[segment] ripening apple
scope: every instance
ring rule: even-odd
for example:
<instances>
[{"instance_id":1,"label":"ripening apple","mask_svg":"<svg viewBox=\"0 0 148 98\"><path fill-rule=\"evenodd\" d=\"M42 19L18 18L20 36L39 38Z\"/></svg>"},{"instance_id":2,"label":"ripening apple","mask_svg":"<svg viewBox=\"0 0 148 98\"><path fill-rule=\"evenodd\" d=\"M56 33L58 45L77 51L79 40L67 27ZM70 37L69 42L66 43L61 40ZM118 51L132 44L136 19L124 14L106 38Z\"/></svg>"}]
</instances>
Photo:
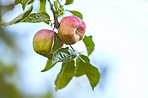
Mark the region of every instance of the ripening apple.
<instances>
[{"instance_id":1,"label":"ripening apple","mask_svg":"<svg viewBox=\"0 0 148 98\"><path fill-rule=\"evenodd\" d=\"M50 52L54 44L54 32L51 30L43 29L39 31L35 34L35 35L33 39L33 48L35 52L41 55L48 57L48 55Z\"/></svg>"},{"instance_id":2,"label":"ripening apple","mask_svg":"<svg viewBox=\"0 0 148 98\"><path fill-rule=\"evenodd\" d=\"M71 16L67 16L62 18L60 24L59 30L58 31L58 35L62 42L64 42L66 44L70 45L75 43L83 38L85 33L85 29L86 27L84 22L79 18L73 15Z\"/></svg>"}]
</instances>

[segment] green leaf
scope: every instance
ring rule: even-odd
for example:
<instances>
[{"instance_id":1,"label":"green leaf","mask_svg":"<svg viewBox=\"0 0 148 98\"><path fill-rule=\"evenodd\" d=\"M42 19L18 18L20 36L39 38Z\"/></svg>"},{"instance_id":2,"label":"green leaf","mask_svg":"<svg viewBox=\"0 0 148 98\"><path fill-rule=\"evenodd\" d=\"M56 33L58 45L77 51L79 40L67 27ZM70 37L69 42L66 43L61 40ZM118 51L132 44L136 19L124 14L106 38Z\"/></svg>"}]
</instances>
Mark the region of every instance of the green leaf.
<instances>
[{"instance_id":1,"label":"green leaf","mask_svg":"<svg viewBox=\"0 0 148 98\"><path fill-rule=\"evenodd\" d=\"M23 13L11 21L10 22L6 22L1 25L4 25L6 26L11 25L17 23L21 21L28 16L31 12L33 8L33 6L31 6L28 10Z\"/></svg>"},{"instance_id":2,"label":"green leaf","mask_svg":"<svg viewBox=\"0 0 148 98\"><path fill-rule=\"evenodd\" d=\"M35 0L30 0L27 4L27 5L33 3L34 1Z\"/></svg>"},{"instance_id":3,"label":"green leaf","mask_svg":"<svg viewBox=\"0 0 148 98\"><path fill-rule=\"evenodd\" d=\"M26 19L21 22L24 22L37 23L42 22L46 22L50 21L50 16L45 12L41 12L37 13L33 13L29 15Z\"/></svg>"},{"instance_id":4,"label":"green leaf","mask_svg":"<svg viewBox=\"0 0 148 98\"><path fill-rule=\"evenodd\" d=\"M58 16L56 17L59 17L63 15L64 14L64 10L62 9L58 9L58 11L59 13L54 15Z\"/></svg>"},{"instance_id":5,"label":"green leaf","mask_svg":"<svg viewBox=\"0 0 148 98\"><path fill-rule=\"evenodd\" d=\"M59 10L60 9L64 11L64 6L60 4L59 6Z\"/></svg>"},{"instance_id":6,"label":"green leaf","mask_svg":"<svg viewBox=\"0 0 148 98\"><path fill-rule=\"evenodd\" d=\"M84 75L86 73L85 70L85 63L83 62L90 62L89 58L84 55L82 55L80 54L78 58L77 56L76 63L76 72L75 76L78 77Z\"/></svg>"},{"instance_id":7,"label":"green leaf","mask_svg":"<svg viewBox=\"0 0 148 98\"><path fill-rule=\"evenodd\" d=\"M97 68L91 65L90 63L86 62L85 63L85 67L86 75L89 80L90 84L93 90L94 88L98 83L100 79L100 75L101 76Z\"/></svg>"},{"instance_id":8,"label":"green leaf","mask_svg":"<svg viewBox=\"0 0 148 98\"><path fill-rule=\"evenodd\" d=\"M95 45L92 39L92 36L84 36L84 37L83 41L87 49L88 57L94 50Z\"/></svg>"},{"instance_id":9,"label":"green leaf","mask_svg":"<svg viewBox=\"0 0 148 98\"><path fill-rule=\"evenodd\" d=\"M19 4L20 2L21 4L21 0L15 0L15 5Z\"/></svg>"},{"instance_id":10,"label":"green leaf","mask_svg":"<svg viewBox=\"0 0 148 98\"><path fill-rule=\"evenodd\" d=\"M44 72L52 68L55 64L51 65L51 61L53 60L49 59L48 58L46 65L46 67L40 72Z\"/></svg>"},{"instance_id":11,"label":"green leaf","mask_svg":"<svg viewBox=\"0 0 148 98\"><path fill-rule=\"evenodd\" d=\"M69 5L73 3L74 0L66 0L66 1L65 5Z\"/></svg>"},{"instance_id":12,"label":"green leaf","mask_svg":"<svg viewBox=\"0 0 148 98\"><path fill-rule=\"evenodd\" d=\"M15 5L19 4L20 2L22 5L24 7L29 4L34 2L34 0L15 0ZM24 9L25 8L23 8L23 9Z\"/></svg>"},{"instance_id":13,"label":"green leaf","mask_svg":"<svg viewBox=\"0 0 148 98\"><path fill-rule=\"evenodd\" d=\"M55 53L53 54L52 61L51 65L52 63L52 65L57 63L58 62L66 62L74 59L77 55L78 54L74 54L76 53L71 49L67 47L65 48L60 48L59 50L55 51Z\"/></svg>"},{"instance_id":14,"label":"green leaf","mask_svg":"<svg viewBox=\"0 0 148 98\"><path fill-rule=\"evenodd\" d=\"M73 11L67 10L67 11L80 18L81 19L83 19L83 17L81 13L77 11Z\"/></svg>"},{"instance_id":15,"label":"green leaf","mask_svg":"<svg viewBox=\"0 0 148 98\"><path fill-rule=\"evenodd\" d=\"M55 14L58 18L59 17L63 15L64 13L64 9L63 4L62 6L59 2L58 4L58 8L56 10L59 12ZM58 2L58 1L57 0L57 2Z\"/></svg>"},{"instance_id":16,"label":"green leaf","mask_svg":"<svg viewBox=\"0 0 148 98\"><path fill-rule=\"evenodd\" d=\"M54 5L56 11L58 8L58 4L57 0L55 0Z\"/></svg>"},{"instance_id":17,"label":"green leaf","mask_svg":"<svg viewBox=\"0 0 148 98\"><path fill-rule=\"evenodd\" d=\"M46 0L40 0L40 12L46 12L45 7L46 9Z\"/></svg>"},{"instance_id":18,"label":"green leaf","mask_svg":"<svg viewBox=\"0 0 148 98\"><path fill-rule=\"evenodd\" d=\"M21 2L23 10L25 9L26 5L27 5L33 2L35 0L21 0Z\"/></svg>"},{"instance_id":19,"label":"green leaf","mask_svg":"<svg viewBox=\"0 0 148 98\"><path fill-rule=\"evenodd\" d=\"M84 55L79 55L77 59L76 60L76 72L75 76L79 77L80 76L84 75L85 74L89 80L90 84L93 90L94 88L98 83L100 78L100 74L97 68L90 64L90 61L88 57Z\"/></svg>"},{"instance_id":20,"label":"green leaf","mask_svg":"<svg viewBox=\"0 0 148 98\"><path fill-rule=\"evenodd\" d=\"M54 45L50 53L51 54L53 54L55 51L63 46L63 42L59 39L58 35L55 31L54 34Z\"/></svg>"},{"instance_id":21,"label":"green leaf","mask_svg":"<svg viewBox=\"0 0 148 98\"><path fill-rule=\"evenodd\" d=\"M56 84L55 90L58 91L56 90L61 89L65 87L70 81L72 79L74 75L75 66L74 65L74 60L70 60L72 61L62 63L62 67L60 72L57 77L55 81L55 86Z\"/></svg>"}]
</instances>

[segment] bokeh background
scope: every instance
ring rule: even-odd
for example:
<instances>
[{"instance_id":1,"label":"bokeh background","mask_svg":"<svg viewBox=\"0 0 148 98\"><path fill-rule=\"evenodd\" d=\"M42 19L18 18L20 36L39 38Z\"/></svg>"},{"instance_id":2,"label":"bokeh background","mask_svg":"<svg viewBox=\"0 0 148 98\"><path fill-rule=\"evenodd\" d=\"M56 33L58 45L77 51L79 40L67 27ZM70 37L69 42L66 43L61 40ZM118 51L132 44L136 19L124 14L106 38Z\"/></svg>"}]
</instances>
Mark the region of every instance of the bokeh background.
<instances>
[{"instance_id":1,"label":"bokeh background","mask_svg":"<svg viewBox=\"0 0 148 98\"><path fill-rule=\"evenodd\" d=\"M28 23L22 23L16 24L9 26L0 26L0 98L148 98L148 0L74 0L73 4L66 7L67 9L80 11L83 15L83 20L86 24L86 35L92 35L95 43L95 48L94 52L90 55L91 63L98 68L101 74L101 78L99 84L95 88L93 92L87 78L84 76L78 78L74 77L68 85L63 89L55 92L54 88L55 88L54 82L58 73L59 73L61 67L59 63L53 68L45 73L40 71L45 67L47 59L37 54L33 50L32 43L33 37L38 30L45 29L51 29L50 26L43 23L38 23L34 24ZM21 13L23 12L21 5L14 6L14 0L0 0L0 22L7 22L13 19ZM81 51L85 51L82 53L86 54L86 50L84 45L82 41L81 41L74 45L73 45L76 50ZM37 12L39 9L39 0L35 0L33 12ZM47 4L46 9L49 15L52 17L49 4ZM68 13L63 14L66 16L72 14Z\"/></svg>"}]
</instances>

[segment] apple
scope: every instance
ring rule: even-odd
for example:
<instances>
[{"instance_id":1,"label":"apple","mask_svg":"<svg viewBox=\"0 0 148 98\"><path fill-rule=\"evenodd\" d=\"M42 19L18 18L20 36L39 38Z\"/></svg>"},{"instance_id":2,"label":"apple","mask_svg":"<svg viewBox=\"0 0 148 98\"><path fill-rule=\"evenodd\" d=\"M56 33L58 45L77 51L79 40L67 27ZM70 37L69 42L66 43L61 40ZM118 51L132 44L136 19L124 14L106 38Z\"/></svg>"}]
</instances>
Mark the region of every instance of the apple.
<instances>
[{"instance_id":1,"label":"apple","mask_svg":"<svg viewBox=\"0 0 148 98\"><path fill-rule=\"evenodd\" d=\"M85 29L86 27L84 22L79 18L73 15L71 16L67 16L62 18L60 22L60 25L58 31L58 35L62 42L68 45L74 44L75 43L79 41L83 38L85 33Z\"/></svg>"},{"instance_id":2,"label":"apple","mask_svg":"<svg viewBox=\"0 0 148 98\"><path fill-rule=\"evenodd\" d=\"M35 34L35 35L33 39L33 48L35 52L46 57L48 57L52 48L54 44L54 32L51 30L43 29L39 31Z\"/></svg>"}]
</instances>

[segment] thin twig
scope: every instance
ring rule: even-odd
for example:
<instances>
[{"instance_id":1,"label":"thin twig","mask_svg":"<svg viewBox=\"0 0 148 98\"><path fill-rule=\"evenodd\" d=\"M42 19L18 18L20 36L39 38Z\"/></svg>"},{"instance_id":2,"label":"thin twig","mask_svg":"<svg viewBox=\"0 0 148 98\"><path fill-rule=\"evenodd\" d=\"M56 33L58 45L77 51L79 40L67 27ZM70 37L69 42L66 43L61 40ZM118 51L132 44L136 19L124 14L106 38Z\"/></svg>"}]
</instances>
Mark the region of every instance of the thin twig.
<instances>
[{"instance_id":1,"label":"thin twig","mask_svg":"<svg viewBox=\"0 0 148 98\"><path fill-rule=\"evenodd\" d=\"M76 51L71 45L70 46L74 52Z\"/></svg>"},{"instance_id":2,"label":"thin twig","mask_svg":"<svg viewBox=\"0 0 148 98\"><path fill-rule=\"evenodd\" d=\"M50 0L48 0L51 8L52 14L53 12L54 20L54 28L58 29L60 24L58 21L58 17L55 15L59 12L57 11L55 11L53 7L53 5Z\"/></svg>"},{"instance_id":3,"label":"thin twig","mask_svg":"<svg viewBox=\"0 0 148 98\"><path fill-rule=\"evenodd\" d=\"M74 52L78 54L81 54L83 52L85 51L78 52L80 51L75 50L72 46L73 45L69 45Z\"/></svg>"}]
</instances>

